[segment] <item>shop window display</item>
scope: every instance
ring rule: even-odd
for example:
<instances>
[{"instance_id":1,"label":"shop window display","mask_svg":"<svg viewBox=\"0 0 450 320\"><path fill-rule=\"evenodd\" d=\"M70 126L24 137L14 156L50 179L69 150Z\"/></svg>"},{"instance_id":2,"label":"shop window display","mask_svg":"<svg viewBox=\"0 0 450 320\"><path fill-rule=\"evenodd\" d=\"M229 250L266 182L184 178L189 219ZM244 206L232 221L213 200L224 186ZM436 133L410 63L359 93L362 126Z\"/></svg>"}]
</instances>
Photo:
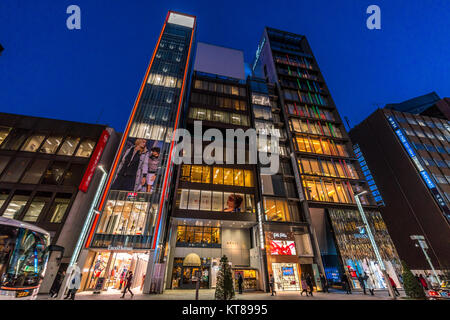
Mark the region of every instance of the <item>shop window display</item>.
<instances>
[{"instance_id":1,"label":"shop window display","mask_svg":"<svg viewBox=\"0 0 450 320\"><path fill-rule=\"evenodd\" d=\"M295 263L272 263L272 269L276 287L276 290L281 291L296 291L300 290L300 286L298 269L298 265Z\"/></svg>"},{"instance_id":2,"label":"shop window display","mask_svg":"<svg viewBox=\"0 0 450 320\"><path fill-rule=\"evenodd\" d=\"M343 261L342 262L350 277L351 282L355 288L359 288L359 283L356 276L366 273L377 289L386 289L386 284L383 277L371 244L365 230L358 227L364 224L358 210L338 209L329 209L329 213L332 226L336 236L336 243ZM380 213L376 211L366 211L367 218L384 263L390 275L398 285L402 285L397 276L401 274L401 267L399 258Z\"/></svg>"},{"instance_id":3,"label":"shop window display","mask_svg":"<svg viewBox=\"0 0 450 320\"><path fill-rule=\"evenodd\" d=\"M244 291L248 291L257 290L258 288L258 279L257 274L258 276L258 271L253 269L247 270L249 269L234 269L234 277L235 289L237 293L239 288L238 283L239 275L241 275L243 279L243 289Z\"/></svg>"}]
</instances>

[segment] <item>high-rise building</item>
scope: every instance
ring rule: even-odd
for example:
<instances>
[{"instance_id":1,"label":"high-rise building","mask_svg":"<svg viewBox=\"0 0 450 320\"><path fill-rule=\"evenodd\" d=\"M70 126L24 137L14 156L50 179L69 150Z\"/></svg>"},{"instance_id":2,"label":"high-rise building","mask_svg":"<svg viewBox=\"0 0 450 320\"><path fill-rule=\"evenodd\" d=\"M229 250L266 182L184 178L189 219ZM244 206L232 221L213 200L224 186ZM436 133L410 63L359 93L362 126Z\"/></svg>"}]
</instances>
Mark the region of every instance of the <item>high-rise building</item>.
<instances>
[{"instance_id":1,"label":"high-rise building","mask_svg":"<svg viewBox=\"0 0 450 320\"><path fill-rule=\"evenodd\" d=\"M398 105L388 104L386 108L377 110L350 131L352 141L358 144L373 178L381 193L385 206L380 210L401 259L405 261L410 268L423 274L424 269L431 272L431 268L421 249L416 247L417 241L410 236L418 235L423 236L428 248L427 252L434 267L439 270L448 270L450 266L450 253L448 249L450 241L450 230L449 226L450 216L450 123L444 115L449 113L450 107L445 108L445 99L437 101L442 104L439 118L423 115L422 111L435 110L433 106L415 114L397 111ZM436 106L436 101L431 104Z\"/></svg>"},{"instance_id":2,"label":"high-rise building","mask_svg":"<svg viewBox=\"0 0 450 320\"><path fill-rule=\"evenodd\" d=\"M359 288L357 276L366 272L377 288L385 288L386 284L356 206L354 195L369 189L355 157L347 134L305 37L269 28L265 30L249 75L245 70L242 51L199 42L193 64L195 17L169 12L115 159L80 261L83 268L82 290L120 289L126 271L134 271L134 287L143 284L144 292L160 292L167 288L192 288L198 278L202 288L214 287L220 259L225 254L232 266L235 280L242 274L246 290L267 289L269 276L274 275L278 290L301 290L301 277L309 273L314 279L316 287L320 289L320 273L325 273L330 282L339 282L343 273L347 273L354 287ZM360 197L365 209L381 255L390 274L398 284L399 260L372 195L365 194ZM184 144L193 148L192 152L174 153L173 131L184 127L194 138ZM278 172L267 171L271 164L249 163L254 150L257 155L268 154L279 161ZM243 133L252 128L259 135L256 140L246 138L243 144L226 145L235 139L226 137L230 130ZM178 156L188 157L190 161L172 166ZM237 161L243 154L246 158L242 164Z\"/></svg>"},{"instance_id":3,"label":"high-rise building","mask_svg":"<svg viewBox=\"0 0 450 320\"><path fill-rule=\"evenodd\" d=\"M46 273L40 289L41 294L49 291L58 271L65 271L77 244L78 237L101 182L102 172L96 169L101 165L106 170L111 165L121 136L111 128L105 125L83 123L3 113L0 113L0 216L37 225L50 233L53 251L50 255ZM23 279L20 275L30 266L24 264L23 270L18 272L18 279ZM28 259L27 252L20 257L28 262L33 260Z\"/></svg>"},{"instance_id":4,"label":"high-rise building","mask_svg":"<svg viewBox=\"0 0 450 320\"><path fill-rule=\"evenodd\" d=\"M247 83L245 77L244 56L242 51L198 42L185 127L191 134L191 158L178 167L177 177L168 241L168 262L166 276L166 288L194 288L200 271L200 288L215 288L221 257L226 255L232 267L234 278L237 282L239 273L243 276L245 290L256 290L264 288L264 275L259 258L259 252L256 242L257 229L256 202L258 198L256 175L256 164L243 163L237 164L240 155L245 155L248 160L249 142L240 145L226 135L228 131L241 130L245 131L252 126ZM212 153L207 152L211 141L205 137L208 133L214 135L214 141L219 144ZM229 142L234 144L231 148Z\"/></svg>"},{"instance_id":5,"label":"high-rise building","mask_svg":"<svg viewBox=\"0 0 450 320\"><path fill-rule=\"evenodd\" d=\"M291 159L298 197L306 223L304 228L308 231L296 236L296 228L287 217L276 222L276 228L285 231L270 232L265 230L268 260L268 272L273 274L284 283L296 283L303 274L308 273L316 279L316 284L320 286L318 279L319 272L325 272L329 282L340 282L341 274L346 273L354 288L360 288L357 276L366 272L376 288L386 288L386 283L365 229L355 201L355 195L370 190L356 158L349 138L311 49L305 36L295 34L266 27L258 47L252 69L255 74L276 85L279 96L280 113L287 140L286 149ZM398 257L387 230L374 199L370 192L359 196L369 220L371 228L388 272L399 285L397 276L400 268ZM274 252L279 240L275 235L285 237L288 244L294 243L296 248L304 244L304 251L290 258L289 263ZM261 178L263 193L263 212L270 213L273 203L266 196L274 183L274 176ZM290 181L284 177L284 183Z\"/></svg>"},{"instance_id":6,"label":"high-rise building","mask_svg":"<svg viewBox=\"0 0 450 320\"><path fill-rule=\"evenodd\" d=\"M170 206L170 193L172 189L172 152L174 145L172 134L178 127L183 110L191 64L196 25L196 17L171 11L166 18L150 61L108 177L104 191L98 203L98 212L93 221L79 263L84 272L81 283L81 290L103 290L120 288L127 271L134 271L134 286L141 286L145 277L144 292L159 291L162 277L160 261L168 211Z\"/></svg>"}]
</instances>

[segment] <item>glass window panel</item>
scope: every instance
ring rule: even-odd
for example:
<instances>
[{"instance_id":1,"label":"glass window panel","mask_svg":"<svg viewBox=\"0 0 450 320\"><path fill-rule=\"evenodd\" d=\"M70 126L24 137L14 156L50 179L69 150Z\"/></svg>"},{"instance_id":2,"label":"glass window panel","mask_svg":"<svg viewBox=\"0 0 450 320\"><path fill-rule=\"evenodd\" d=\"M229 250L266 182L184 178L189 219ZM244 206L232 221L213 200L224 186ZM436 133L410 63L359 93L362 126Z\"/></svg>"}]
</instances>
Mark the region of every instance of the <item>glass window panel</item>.
<instances>
[{"instance_id":1,"label":"glass window panel","mask_svg":"<svg viewBox=\"0 0 450 320\"><path fill-rule=\"evenodd\" d=\"M223 211L223 196L222 192L213 192L213 196L212 209L214 211Z\"/></svg>"},{"instance_id":2,"label":"glass window panel","mask_svg":"<svg viewBox=\"0 0 450 320\"><path fill-rule=\"evenodd\" d=\"M4 156L0 156L0 176L1 174L7 165L10 159L10 157Z\"/></svg>"},{"instance_id":3,"label":"glass window panel","mask_svg":"<svg viewBox=\"0 0 450 320\"><path fill-rule=\"evenodd\" d=\"M202 242L208 244L212 243L211 242L212 235L211 234L211 227L203 227L203 235Z\"/></svg>"},{"instance_id":4,"label":"glass window panel","mask_svg":"<svg viewBox=\"0 0 450 320\"><path fill-rule=\"evenodd\" d=\"M211 183L211 168L208 166L203 166L202 169L202 183Z\"/></svg>"},{"instance_id":5,"label":"glass window panel","mask_svg":"<svg viewBox=\"0 0 450 320\"><path fill-rule=\"evenodd\" d=\"M190 181L190 165L182 165L181 172L181 181Z\"/></svg>"},{"instance_id":6,"label":"glass window panel","mask_svg":"<svg viewBox=\"0 0 450 320\"><path fill-rule=\"evenodd\" d=\"M264 207L266 219L268 221L276 221L276 217L275 219L276 213L276 207L275 200L264 198Z\"/></svg>"},{"instance_id":7,"label":"glass window panel","mask_svg":"<svg viewBox=\"0 0 450 320\"><path fill-rule=\"evenodd\" d=\"M210 211L211 209L211 200L212 192L210 191L201 191L201 199L200 210L205 210Z\"/></svg>"},{"instance_id":8,"label":"glass window panel","mask_svg":"<svg viewBox=\"0 0 450 320\"><path fill-rule=\"evenodd\" d=\"M28 165L29 161L30 163L30 158L19 158L19 157L14 159L9 165L4 172L0 180L0 181L5 182L9 182L13 183L17 182Z\"/></svg>"},{"instance_id":9,"label":"glass window panel","mask_svg":"<svg viewBox=\"0 0 450 320\"><path fill-rule=\"evenodd\" d=\"M58 194L57 195L50 209L49 216L51 217L50 222L53 223L61 223L64 217L70 202L70 194L66 195L62 195Z\"/></svg>"},{"instance_id":10,"label":"glass window panel","mask_svg":"<svg viewBox=\"0 0 450 320\"><path fill-rule=\"evenodd\" d=\"M41 153L54 154L56 151L62 140L62 137L60 136L51 136L46 139L40 150Z\"/></svg>"},{"instance_id":11,"label":"glass window panel","mask_svg":"<svg viewBox=\"0 0 450 320\"><path fill-rule=\"evenodd\" d=\"M349 202L346 192L345 193L344 188L340 182L335 182L336 187L336 191L339 197L341 203L342 202L347 203Z\"/></svg>"},{"instance_id":12,"label":"glass window panel","mask_svg":"<svg viewBox=\"0 0 450 320\"><path fill-rule=\"evenodd\" d=\"M72 164L65 174L63 182L63 185L78 186L81 182L82 179L85 172L85 165L77 164Z\"/></svg>"},{"instance_id":13,"label":"glass window panel","mask_svg":"<svg viewBox=\"0 0 450 320\"><path fill-rule=\"evenodd\" d=\"M227 185L233 185L233 169L225 168L223 169L224 175L224 184Z\"/></svg>"},{"instance_id":14,"label":"glass window panel","mask_svg":"<svg viewBox=\"0 0 450 320\"><path fill-rule=\"evenodd\" d=\"M202 239L203 228L201 227L194 227L194 243L201 243Z\"/></svg>"},{"instance_id":15,"label":"glass window panel","mask_svg":"<svg viewBox=\"0 0 450 320\"><path fill-rule=\"evenodd\" d=\"M45 137L45 135L33 135L29 137L24 144L21 149L21 151L36 152L39 148L41 144Z\"/></svg>"},{"instance_id":16,"label":"glass window panel","mask_svg":"<svg viewBox=\"0 0 450 320\"><path fill-rule=\"evenodd\" d=\"M177 229L177 235L176 242L185 242L186 236L186 226L178 226Z\"/></svg>"},{"instance_id":17,"label":"glass window panel","mask_svg":"<svg viewBox=\"0 0 450 320\"><path fill-rule=\"evenodd\" d=\"M188 209L193 210L199 210L200 200L200 190L190 190L189 192L189 196Z\"/></svg>"},{"instance_id":18,"label":"glass window panel","mask_svg":"<svg viewBox=\"0 0 450 320\"><path fill-rule=\"evenodd\" d=\"M22 214L27 202L29 198L29 196L21 195L14 195L10 202L9 203L3 214L3 217L13 219L18 219Z\"/></svg>"},{"instance_id":19,"label":"glass window panel","mask_svg":"<svg viewBox=\"0 0 450 320\"><path fill-rule=\"evenodd\" d=\"M185 238L187 243L192 243L194 240L194 227L190 226L187 226L186 229L186 238Z\"/></svg>"},{"instance_id":20,"label":"glass window panel","mask_svg":"<svg viewBox=\"0 0 450 320\"><path fill-rule=\"evenodd\" d=\"M48 160L44 160L39 159L35 160L31 167L26 172L23 177L21 181L22 183L33 184L38 184L50 161Z\"/></svg>"},{"instance_id":21,"label":"glass window panel","mask_svg":"<svg viewBox=\"0 0 450 320\"><path fill-rule=\"evenodd\" d=\"M220 229L218 228L212 228L211 238L211 242L216 244L220 244L221 243L220 238Z\"/></svg>"},{"instance_id":22,"label":"glass window panel","mask_svg":"<svg viewBox=\"0 0 450 320\"><path fill-rule=\"evenodd\" d=\"M223 184L223 168L215 167L213 169L213 184Z\"/></svg>"},{"instance_id":23,"label":"glass window panel","mask_svg":"<svg viewBox=\"0 0 450 320\"><path fill-rule=\"evenodd\" d=\"M244 175L243 170L238 169L234 169L234 186L244 186Z\"/></svg>"},{"instance_id":24,"label":"glass window panel","mask_svg":"<svg viewBox=\"0 0 450 320\"><path fill-rule=\"evenodd\" d=\"M60 155L72 156L81 138L67 137L61 147L58 151L57 154Z\"/></svg>"},{"instance_id":25,"label":"glass window panel","mask_svg":"<svg viewBox=\"0 0 450 320\"><path fill-rule=\"evenodd\" d=\"M42 183L45 184L59 184L61 181L63 177L64 172L67 165L67 163L63 162L55 162L46 170Z\"/></svg>"},{"instance_id":26,"label":"glass window panel","mask_svg":"<svg viewBox=\"0 0 450 320\"><path fill-rule=\"evenodd\" d=\"M24 129L13 129L9 134L5 140L1 145L1 149L8 150L18 150L19 148L25 140L28 135L28 131Z\"/></svg>"},{"instance_id":27,"label":"glass window panel","mask_svg":"<svg viewBox=\"0 0 450 320\"><path fill-rule=\"evenodd\" d=\"M35 222L38 220L39 216L44 208L46 203L49 202L50 198L48 197L35 197L31 203L23 219L23 221L30 222Z\"/></svg>"},{"instance_id":28,"label":"glass window panel","mask_svg":"<svg viewBox=\"0 0 450 320\"><path fill-rule=\"evenodd\" d=\"M201 183L202 181L202 166L192 166L191 173L191 182L197 183Z\"/></svg>"},{"instance_id":29,"label":"glass window panel","mask_svg":"<svg viewBox=\"0 0 450 320\"><path fill-rule=\"evenodd\" d=\"M335 202L339 202L336 192L336 191L332 182L326 182L324 183L325 185L326 191L329 201Z\"/></svg>"},{"instance_id":30,"label":"glass window panel","mask_svg":"<svg viewBox=\"0 0 450 320\"><path fill-rule=\"evenodd\" d=\"M310 174L312 173L312 171L309 160L307 159L302 159L300 160L301 162L300 171L301 173Z\"/></svg>"},{"instance_id":31,"label":"glass window panel","mask_svg":"<svg viewBox=\"0 0 450 320\"><path fill-rule=\"evenodd\" d=\"M253 181L253 171L249 170L246 170L244 171L245 175L245 186L248 187L252 187L254 186Z\"/></svg>"},{"instance_id":32,"label":"glass window panel","mask_svg":"<svg viewBox=\"0 0 450 320\"><path fill-rule=\"evenodd\" d=\"M87 139L82 142L81 143L76 153L76 156L83 157L90 157L96 143L92 140L91 139Z\"/></svg>"},{"instance_id":33,"label":"glass window panel","mask_svg":"<svg viewBox=\"0 0 450 320\"><path fill-rule=\"evenodd\" d=\"M0 146L6 138L9 134L9 133L11 130L12 129L8 127L4 127L0 126Z\"/></svg>"},{"instance_id":34,"label":"glass window panel","mask_svg":"<svg viewBox=\"0 0 450 320\"><path fill-rule=\"evenodd\" d=\"M0 190L0 208L2 207L9 195L10 190Z\"/></svg>"},{"instance_id":35,"label":"glass window panel","mask_svg":"<svg viewBox=\"0 0 450 320\"><path fill-rule=\"evenodd\" d=\"M312 174L319 175L321 175L321 171L319 167L319 164L317 159L310 159L310 163L312 172Z\"/></svg>"},{"instance_id":36,"label":"glass window panel","mask_svg":"<svg viewBox=\"0 0 450 320\"><path fill-rule=\"evenodd\" d=\"M239 95L239 88L235 86L232 86L231 89L232 94L235 95Z\"/></svg>"},{"instance_id":37,"label":"glass window panel","mask_svg":"<svg viewBox=\"0 0 450 320\"><path fill-rule=\"evenodd\" d=\"M182 209L187 209L188 198L189 190L183 189L181 190L180 203L179 208Z\"/></svg>"},{"instance_id":38,"label":"glass window panel","mask_svg":"<svg viewBox=\"0 0 450 320\"><path fill-rule=\"evenodd\" d=\"M232 193L224 192L223 195L223 202L222 211L229 212L234 212L235 207L234 204L234 194Z\"/></svg>"}]
</instances>

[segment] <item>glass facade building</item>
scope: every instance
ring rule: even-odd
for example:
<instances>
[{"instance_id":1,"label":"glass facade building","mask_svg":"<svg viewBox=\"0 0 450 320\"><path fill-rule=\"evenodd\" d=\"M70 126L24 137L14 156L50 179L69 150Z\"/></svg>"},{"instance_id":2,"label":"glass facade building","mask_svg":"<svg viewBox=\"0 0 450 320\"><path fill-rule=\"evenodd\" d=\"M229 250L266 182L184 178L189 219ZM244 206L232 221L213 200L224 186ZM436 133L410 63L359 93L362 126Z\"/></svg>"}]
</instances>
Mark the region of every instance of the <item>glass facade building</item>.
<instances>
[{"instance_id":1,"label":"glass facade building","mask_svg":"<svg viewBox=\"0 0 450 320\"><path fill-rule=\"evenodd\" d=\"M115 288L119 285L121 275L129 270L135 270L135 277L140 279L146 272L146 263L149 256L145 252L152 250L155 263L158 262L161 246L159 240L163 238L167 216L172 170L172 152L174 145L172 137L180 122L180 117L184 112L184 98L186 94L195 32L195 17L170 11L167 16L158 40L124 133L104 190L98 205L98 213L95 218L87 239L86 248L94 249L86 258L85 269L90 270L83 275L82 286L86 289L93 289L100 278L107 278L101 288ZM148 271L153 274L153 263Z\"/></svg>"},{"instance_id":2,"label":"glass facade building","mask_svg":"<svg viewBox=\"0 0 450 320\"><path fill-rule=\"evenodd\" d=\"M338 222L347 221L348 225L359 217L354 195L370 189L354 154L352 145L308 42L305 36L265 27L252 67L254 74L276 85L279 96L280 113L284 134L287 138L286 149L291 157L296 188L311 240L311 251L313 258L307 263L301 263L292 271L292 266L288 267L300 280L307 272L314 278L316 287L320 289L319 273L325 273L330 283L340 283L343 274L347 275L354 287L360 288L357 276L366 272L372 281L376 282L376 261L373 251L362 250L364 257L356 256L355 252L367 245L353 238L345 238L356 251L350 251L341 239L346 237L338 231ZM392 256L384 255L386 259L393 259L393 266L390 272L395 281L399 284L396 274L400 272L400 265L394 248L390 247ZM370 192L359 197L366 210L377 212L376 202ZM263 203L266 213L273 207L272 203ZM337 210L345 210L346 215L336 215ZM389 235L386 231L383 236L389 244ZM379 287L384 288L385 284L381 283Z\"/></svg>"}]
</instances>

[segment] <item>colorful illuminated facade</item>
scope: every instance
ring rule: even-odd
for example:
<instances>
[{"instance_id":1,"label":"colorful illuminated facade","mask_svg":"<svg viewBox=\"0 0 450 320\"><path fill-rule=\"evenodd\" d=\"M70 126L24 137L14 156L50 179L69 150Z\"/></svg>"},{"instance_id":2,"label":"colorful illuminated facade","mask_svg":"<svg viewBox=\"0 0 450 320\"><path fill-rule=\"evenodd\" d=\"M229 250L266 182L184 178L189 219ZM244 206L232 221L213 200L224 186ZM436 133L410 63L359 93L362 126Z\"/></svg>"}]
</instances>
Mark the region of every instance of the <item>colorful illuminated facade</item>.
<instances>
[{"instance_id":1,"label":"colorful illuminated facade","mask_svg":"<svg viewBox=\"0 0 450 320\"><path fill-rule=\"evenodd\" d=\"M105 189L99 201L97 214L94 219L85 244L86 249L80 260L80 265L84 265L82 284L82 289L90 290L120 289L124 274L134 269L136 286L143 285L144 279L148 273L146 284L150 289L150 278L158 279L158 264L161 253L161 240L164 235L171 181L173 141L172 136L179 124L184 105L195 33L196 17L169 11L165 21L121 141L116 157L109 173Z\"/></svg>"}]
</instances>

